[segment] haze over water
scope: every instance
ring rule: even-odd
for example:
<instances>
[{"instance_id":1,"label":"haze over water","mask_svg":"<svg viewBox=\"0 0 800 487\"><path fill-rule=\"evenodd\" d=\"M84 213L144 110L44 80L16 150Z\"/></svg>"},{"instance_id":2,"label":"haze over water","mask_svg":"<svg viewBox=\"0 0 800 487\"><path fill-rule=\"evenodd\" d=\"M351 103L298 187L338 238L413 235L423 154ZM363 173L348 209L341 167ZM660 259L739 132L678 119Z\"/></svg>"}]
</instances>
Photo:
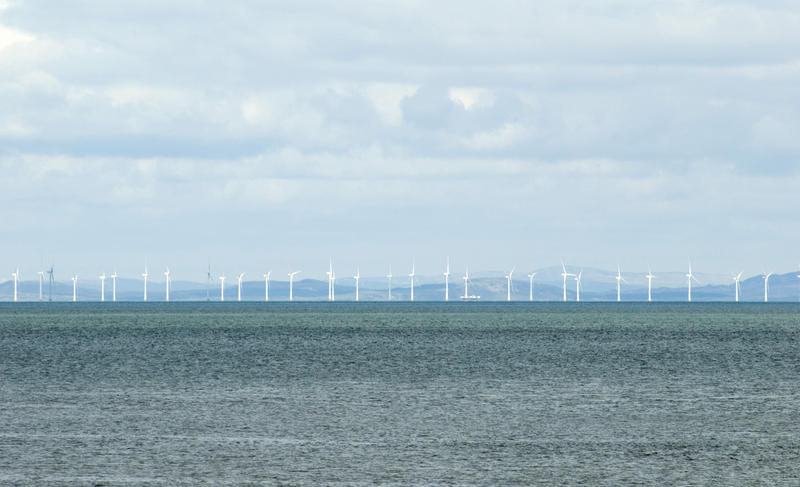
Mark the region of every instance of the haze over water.
<instances>
[{"instance_id":1,"label":"haze over water","mask_svg":"<svg viewBox=\"0 0 800 487\"><path fill-rule=\"evenodd\" d=\"M483 303L191 303L43 304L0 304L0 485L173 485L177 483L325 485L507 485L511 484L596 485L797 485L800 481L800 353L800 305L789 304Z\"/></svg>"}]
</instances>

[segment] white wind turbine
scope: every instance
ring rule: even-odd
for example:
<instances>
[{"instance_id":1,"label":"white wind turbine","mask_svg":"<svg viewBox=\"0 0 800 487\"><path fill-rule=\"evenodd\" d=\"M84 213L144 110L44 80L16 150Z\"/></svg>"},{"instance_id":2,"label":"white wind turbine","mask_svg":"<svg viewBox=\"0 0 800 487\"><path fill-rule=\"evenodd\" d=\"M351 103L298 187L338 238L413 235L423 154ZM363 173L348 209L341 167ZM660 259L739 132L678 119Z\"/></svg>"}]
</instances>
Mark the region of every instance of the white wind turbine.
<instances>
[{"instance_id":1,"label":"white wind turbine","mask_svg":"<svg viewBox=\"0 0 800 487\"><path fill-rule=\"evenodd\" d=\"M465 273L463 277L464 283L464 290L465 288L463 299L468 301L469 297L468 288L469 279L469 275L468 266L466 266Z\"/></svg>"},{"instance_id":2,"label":"white wind turbine","mask_svg":"<svg viewBox=\"0 0 800 487\"><path fill-rule=\"evenodd\" d=\"M388 273L386 276L388 279L388 301L392 301L392 292L391 294L392 288L392 275L391 266L390 264Z\"/></svg>"},{"instance_id":3,"label":"white wind turbine","mask_svg":"<svg viewBox=\"0 0 800 487\"><path fill-rule=\"evenodd\" d=\"M409 273L410 281L410 301L414 302L414 288L415 268L415 264L412 260L412 270L410 274Z\"/></svg>"},{"instance_id":4,"label":"white wind turbine","mask_svg":"<svg viewBox=\"0 0 800 487\"><path fill-rule=\"evenodd\" d=\"M511 300L511 289L513 273L515 268L511 268L513 269L507 273L505 276L507 280L507 301L510 302Z\"/></svg>"},{"instance_id":5,"label":"white wind turbine","mask_svg":"<svg viewBox=\"0 0 800 487\"><path fill-rule=\"evenodd\" d=\"M447 261L446 268L445 272L443 274L445 278L445 302L449 302L449 280L450 272L449 257L447 257Z\"/></svg>"},{"instance_id":6,"label":"white wind turbine","mask_svg":"<svg viewBox=\"0 0 800 487\"><path fill-rule=\"evenodd\" d=\"M566 269L564 262L562 260L562 273L561 275L563 279L563 284L562 288L563 292L563 302L567 302L567 287L566 285L567 277L573 277L576 275L567 272Z\"/></svg>"},{"instance_id":7,"label":"white wind turbine","mask_svg":"<svg viewBox=\"0 0 800 487\"><path fill-rule=\"evenodd\" d=\"M332 257L329 261L329 271L326 272L328 283L328 301L332 301L332 281L331 279L333 274L332 259Z\"/></svg>"},{"instance_id":8,"label":"white wind turbine","mask_svg":"<svg viewBox=\"0 0 800 487\"><path fill-rule=\"evenodd\" d=\"M237 279L238 295L238 301L241 302L242 279L245 274L246 273L240 273L240 274Z\"/></svg>"},{"instance_id":9,"label":"white wind turbine","mask_svg":"<svg viewBox=\"0 0 800 487\"><path fill-rule=\"evenodd\" d=\"M220 295L220 301L223 302L224 302L224 286L225 276L219 276L220 284L221 282L220 287L221 292Z\"/></svg>"},{"instance_id":10,"label":"white wind turbine","mask_svg":"<svg viewBox=\"0 0 800 487\"><path fill-rule=\"evenodd\" d=\"M332 266L331 269L330 284L331 298L331 302L335 301L335 281L336 277L334 268Z\"/></svg>"},{"instance_id":11,"label":"white wind turbine","mask_svg":"<svg viewBox=\"0 0 800 487\"><path fill-rule=\"evenodd\" d=\"M652 281L655 276L656 275L653 275L651 270L649 266L648 267L648 274L645 276L648 280L648 302L652 302L652 296L651 292L652 288Z\"/></svg>"},{"instance_id":12,"label":"white wind turbine","mask_svg":"<svg viewBox=\"0 0 800 487\"><path fill-rule=\"evenodd\" d=\"M618 273L616 277L617 285L617 302L621 302L621 282L626 282L622 276L620 267L618 264Z\"/></svg>"},{"instance_id":13,"label":"white wind turbine","mask_svg":"<svg viewBox=\"0 0 800 487\"><path fill-rule=\"evenodd\" d=\"M103 274L99 276L99 278L101 282L101 302L103 302L105 301L104 296L104 287L106 276L104 272Z\"/></svg>"},{"instance_id":14,"label":"white wind turbine","mask_svg":"<svg viewBox=\"0 0 800 487\"><path fill-rule=\"evenodd\" d=\"M142 275L144 282L144 301L147 301L147 287L148 275L147 267L145 267L145 271Z\"/></svg>"},{"instance_id":15,"label":"white wind turbine","mask_svg":"<svg viewBox=\"0 0 800 487\"><path fill-rule=\"evenodd\" d=\"M771 271L770 273L766 273L762 274L762 275L764 279L764 303L768 302L768 283L770 276L774 274Z\"/></svg>"},{"instance_id":16,"label":"white wind turbine","mask_svg":"<svg viewBox=\"0 0 800 487\"><path fill-rule=\"evenodd\" d=\"M740 286L741 286L740 282L743 272L739 272L737 275L733 276L733 278L735 286L735 302L739 302L740 294Z\"/></svg>"},{"instance_id":17,"label":"white wind turbine","mask_svg":"<svg viewBox=\"0 0 800 487\"><path fill-rule=\"evenodd\" d=\"M694 276L692 272L691 261L689 264L689 270L687 274L685 276L687 277L688 289L688 302L692 302L692 281L699 282Z\"/></svg>"},{"instance_id":18,"label":"white wind turbine","mask_svg":"<svg viewBox=\"0 0 800 487\"><path fill-rule=\"evenodd\" d=\"M271 272L272 271L269 271L262 276L265 278L265 302L269 302L269 283Z\"/></svg>"},{"instance_id":19,"label":"white wind turbine","mask_svg":"<svg viewBox=\"0 0 800 487\"><path fill-rule=\"evenodd\" d=\"M533 300L533 283L536 272L532 272L534 273L528 274L529 282L529 301L532 302Z\"/></svg>"},{"instance_id":20,"label":"white wind turbine","mask_svg":"<svg viewBox=\"0 0 800 487\"><path fill-rule=\"evenodd\" d=\"M575 277L576 285L576 302L580 302L580 291L582 286L581 282L582 276L582 269L578 274L573 277Z\"/></svg>"},{"instance_id":21,"label":"white wind turbine","mask_svg":"<svg viewBox=\"0 0 800 487\"><path fill-rule=\"evenodd\" d=\"M165 294L165 298L166 302L170 302L170 293L169 295L170 288L170 273L169 268L166 268L166 271L164 272L165 278L165 287L166 285Z\"/></svg>"},{"instance_id":22,"label":"white wind turbine","mask_svg":"<svg viewBox=\"0 0 800 487\"><path fill-rule=\"evenodd\" d=\"M39 276L39 301L43 301L43 281L44 271L40 271L37 273Z\"/></svg>"},{"instance_id":23,"label":"white wind turbine","mask_svg":"<svg viewBox=\"0 0 800 487\"><path fill-rule=\"evenodd\" d=\"M288 273L289 279L289 301L293 301L293 284L294 276L300 273L302 271L294 271Z\"/></svg>"},{"instance_id":24,"label":"white wind turbine","mask_svg":"<svg viewBox=\"0 0 800 487\"><path fill-rule=\"evenodd\" d=\"M361 269L357 268L357 273L353 277L355 281L356 284L355 289L355 299L358 303L359 299L359 286L360 274L360 270Z\"/></svg>"},{"instance_id":25,"label":"white wind turbine","mask_svg":"<svg viewBox=\"0 0 800 487\"><path fill-rule=\"evenodd\" d=\"M77 285L78 275L76 274L72 277L73 285L73 302L77 302Z\"/></svg>"},{"instance_id":26,"label":"white wind turbine","mask_svg":"<svg viewBox=\"0 0 800 487\"><path fill-rule=\"evenodd\" d=\"M12 274L14 285L13 301L16 302L18 301L18 289L19 271L19 267L17 267L16 271L12 273Z\"/></svg>"},{"instance_id":27,"label":"white wind turbine","mask_svg":"<svg viewBox=\"0 0 800 487\"><path fill-rule=\"evenodd\" d=\"M112 301L115 302L117 301L116 294L116 281L118 276L116 272L116 271L110 276L112 279Z\"/></svg>"}]
</instances>

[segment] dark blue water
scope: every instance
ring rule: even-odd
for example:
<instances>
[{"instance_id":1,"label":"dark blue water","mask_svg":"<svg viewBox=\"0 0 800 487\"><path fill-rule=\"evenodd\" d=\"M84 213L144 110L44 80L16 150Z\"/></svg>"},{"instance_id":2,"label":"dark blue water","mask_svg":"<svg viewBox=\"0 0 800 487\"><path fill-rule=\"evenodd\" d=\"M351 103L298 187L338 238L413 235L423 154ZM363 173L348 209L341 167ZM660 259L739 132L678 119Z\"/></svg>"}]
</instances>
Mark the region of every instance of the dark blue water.
<instances>
[{"instance_id":1,"label":"dark blue water","mask_svg":"<svg viewBox=\"0 0 800 487\"><path fill-rule=\"evenodd\" d=\"M354 304L252 303L24 304L0 304L0 485L168 485L183 484L278 485L800 485L800 306L785 304L540 304L434 303Z\"/></svg>"}]
</instances>

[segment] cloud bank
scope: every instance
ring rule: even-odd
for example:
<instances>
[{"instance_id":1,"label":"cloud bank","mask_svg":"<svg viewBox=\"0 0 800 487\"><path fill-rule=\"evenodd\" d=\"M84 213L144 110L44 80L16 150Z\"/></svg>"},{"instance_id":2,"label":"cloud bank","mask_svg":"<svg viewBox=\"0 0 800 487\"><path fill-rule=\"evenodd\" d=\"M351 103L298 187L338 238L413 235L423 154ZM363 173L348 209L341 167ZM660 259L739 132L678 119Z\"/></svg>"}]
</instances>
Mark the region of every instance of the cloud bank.
<instances>
[{"instance_id":1,"label":"cloud bank","mask_svg":"<svg viewBox=\"0 0 800 487\"><path fill-rule=\"evenodd\" d=\"M365 272L381 272L392 261L398 269L413 259L436 272L445 255L481 269L549 265L561 258L596 266L683 268L688 257L712 271L782 269L796 265L800 231L796 224L800 119L800 8L793 2L690 1L524 2L301 2L104 2L87 0L80 2L4 2L0 8L0 212L9 232L0 247L8 266L52 260L90 272L112 266L133 271L147 258L196 278L209 260L232 268L300 266L323 273L330 254Z\"/></svg>"}]
</instances>

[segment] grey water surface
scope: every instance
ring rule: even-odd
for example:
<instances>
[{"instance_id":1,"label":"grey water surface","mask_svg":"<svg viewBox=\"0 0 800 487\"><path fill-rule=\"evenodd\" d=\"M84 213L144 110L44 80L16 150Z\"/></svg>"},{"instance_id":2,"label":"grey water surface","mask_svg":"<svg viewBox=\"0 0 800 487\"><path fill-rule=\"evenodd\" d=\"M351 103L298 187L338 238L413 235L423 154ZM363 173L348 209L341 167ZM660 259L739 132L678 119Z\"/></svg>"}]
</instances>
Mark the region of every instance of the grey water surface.
<instances>
[{"instance_id":1,"label":"grey water surface","mask_svg":"<svg viewBox=\"0 0 800 487\"><path fill-rule=\"evenodd\" d=\"M0 485L742 485L800 485L800 306L794 304L500 303L8 303L0 305Z\"/></svg>"}]
</instances>

